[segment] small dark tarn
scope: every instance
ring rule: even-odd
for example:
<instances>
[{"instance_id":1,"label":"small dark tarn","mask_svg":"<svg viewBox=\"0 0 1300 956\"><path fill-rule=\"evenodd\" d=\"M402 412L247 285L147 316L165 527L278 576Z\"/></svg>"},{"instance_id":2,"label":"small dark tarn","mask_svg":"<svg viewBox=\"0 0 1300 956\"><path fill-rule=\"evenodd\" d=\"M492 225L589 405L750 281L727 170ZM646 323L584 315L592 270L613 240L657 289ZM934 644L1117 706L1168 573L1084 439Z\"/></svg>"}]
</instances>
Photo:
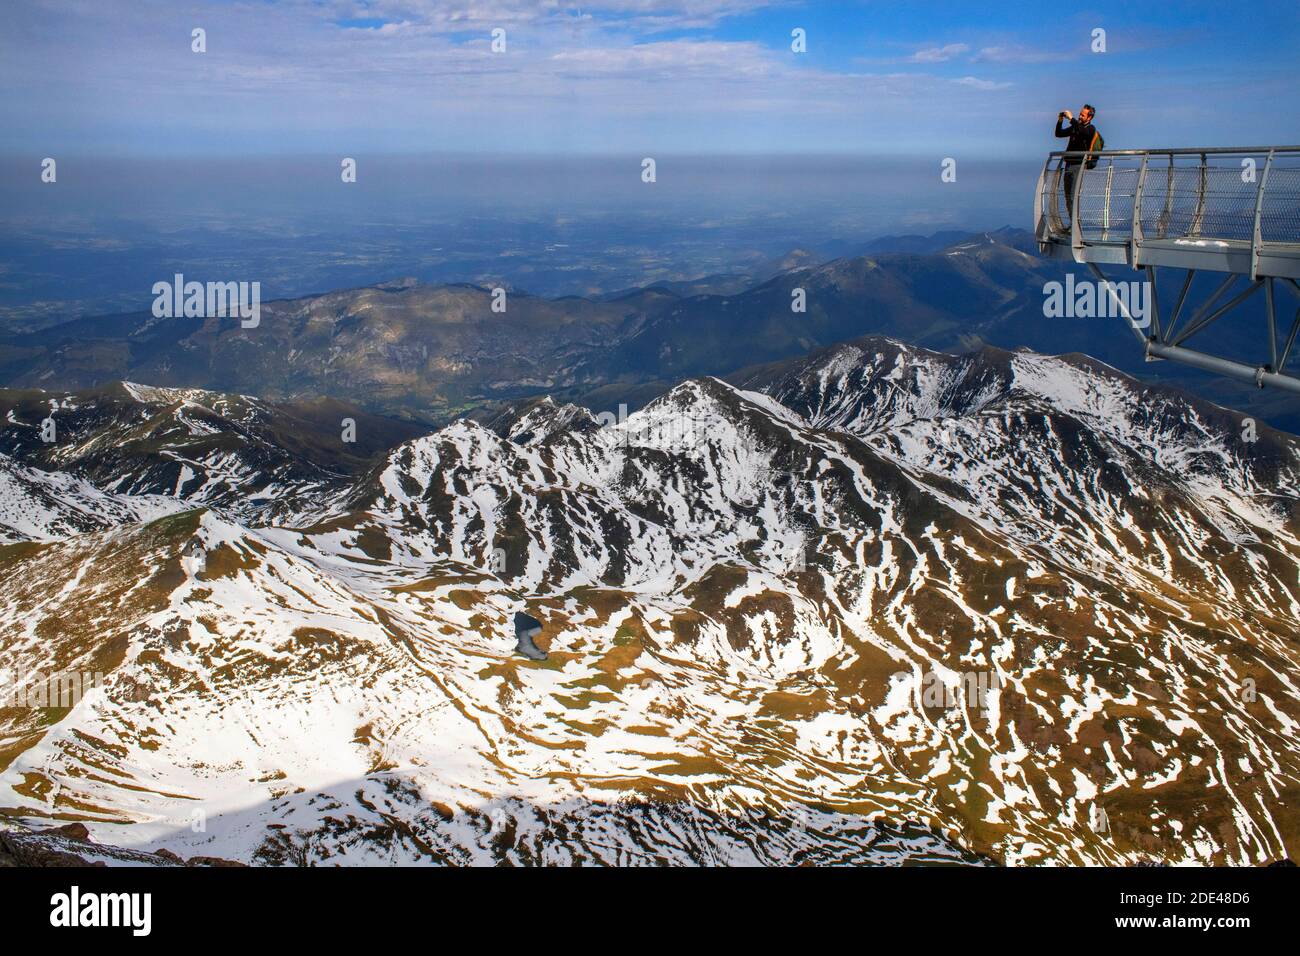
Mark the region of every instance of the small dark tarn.
<instances>
[{"instance_id":1,"label":"small dark tarn","mask_svg":"<svg viewBox=\"0 0 1300 956\"><path fill-rule=\"evenodd\" d=\"M529 659L539 661L547 659L547 654L538 648L534 642L533 638L542 631L542 626L540 621L522 612L516 612L514 619L515 631L517 642L515 651Z\"/></svg>"}]
</instances>

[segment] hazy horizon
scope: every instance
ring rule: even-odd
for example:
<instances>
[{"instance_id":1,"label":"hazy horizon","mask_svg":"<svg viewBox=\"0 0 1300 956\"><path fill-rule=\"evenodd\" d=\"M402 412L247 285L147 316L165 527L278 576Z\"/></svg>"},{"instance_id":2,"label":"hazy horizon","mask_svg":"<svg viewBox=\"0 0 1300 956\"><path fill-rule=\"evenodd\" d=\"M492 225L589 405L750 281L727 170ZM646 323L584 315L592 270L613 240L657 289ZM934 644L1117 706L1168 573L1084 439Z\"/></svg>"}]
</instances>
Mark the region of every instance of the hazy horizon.
<instances>
[{"instance_id":1,"label":"hazy horizon","mask_svg":"<svg viewBox=\"0 0 1300 956\"><path fill-rule=\"evenodd\" d=\"M338 157L283 157L236 160L123 159L60 160L56 189L19 172L40 160L0 158L0 321L11 327L149 307L151 283L178 271L197 278L261 280L265 298L290 297L409 276L432 282L495 281L542 295L586 294L745 269L798 248L843 255L880 236L1029 225L1036 163L961 163L957 182L941 183L939 163L919 157L658 156L655 183L641 181L641 156L584 157L361 156L356 183L342 183Z\"/></svg>"}]
</instances>

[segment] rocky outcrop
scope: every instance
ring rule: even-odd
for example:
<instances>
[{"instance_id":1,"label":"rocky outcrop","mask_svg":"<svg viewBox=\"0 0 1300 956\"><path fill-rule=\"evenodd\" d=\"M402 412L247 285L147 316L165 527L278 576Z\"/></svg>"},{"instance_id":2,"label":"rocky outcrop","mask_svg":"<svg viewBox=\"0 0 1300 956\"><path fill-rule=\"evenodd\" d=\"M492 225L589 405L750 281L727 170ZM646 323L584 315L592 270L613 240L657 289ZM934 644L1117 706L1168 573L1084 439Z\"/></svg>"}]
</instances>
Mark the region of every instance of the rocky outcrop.
<instances>
[{"instance_id":1,"label":"rocky outcrop","mask_svg":"<svg viewBox=\"0 0 1300 956\"><path fill-rule=\"evenodd\" d=\"M213 857L197 856L187 860L165 849L150 853L94 843L84 823L71 824L42 830L20 830L0 831L0 867L104 867L123 865L240 867L245 864Z\"/></svg>"}]
</instances>

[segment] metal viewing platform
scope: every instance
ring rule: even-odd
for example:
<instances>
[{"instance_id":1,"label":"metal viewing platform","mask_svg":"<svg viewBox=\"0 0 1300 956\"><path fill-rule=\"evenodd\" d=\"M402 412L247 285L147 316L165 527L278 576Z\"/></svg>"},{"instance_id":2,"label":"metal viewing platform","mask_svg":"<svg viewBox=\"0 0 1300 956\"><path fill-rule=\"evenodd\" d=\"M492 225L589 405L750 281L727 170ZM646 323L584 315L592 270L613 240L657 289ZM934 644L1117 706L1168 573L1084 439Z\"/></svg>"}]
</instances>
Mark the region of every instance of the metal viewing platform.
<instances>
[{"instance_id":1,"label":"metal viewing platform","mask_svg":"<svg viewBox=\"0 0 1300 956\"><path fill-rule=\"evenodd\" d=\"M1085 264L1107 288L1145 349L1148 360L1169 359L1214 372L1300 392L1300 378L1285 372L1300 328L1300 308L1281 347L1277 335L1278 291L1300 291L1300 146L1274 147L1101 151L1094 154L1051 152L1042 169L1035 194L1035 231L1041 253ZM1265 294L1266 332L1265 351L1259 362L1251 363L1186 348L1183 343L1262 290ZM1135 322L1101 269L1101 265L1123 265L1145 271L1150 290L1150 324ZM1155 268L1187 270L1171 314L1163 316L1155 291ZM1219 285L1179 329L1192 280L1198 271L1225 274ZM1066 196L1067 171L1073 173L1072 195ZM1240 286L1226 302L1219 304L1234 286ZM1097 160L1089 170L1085 158Z\"/></svg>"}]
</instances>

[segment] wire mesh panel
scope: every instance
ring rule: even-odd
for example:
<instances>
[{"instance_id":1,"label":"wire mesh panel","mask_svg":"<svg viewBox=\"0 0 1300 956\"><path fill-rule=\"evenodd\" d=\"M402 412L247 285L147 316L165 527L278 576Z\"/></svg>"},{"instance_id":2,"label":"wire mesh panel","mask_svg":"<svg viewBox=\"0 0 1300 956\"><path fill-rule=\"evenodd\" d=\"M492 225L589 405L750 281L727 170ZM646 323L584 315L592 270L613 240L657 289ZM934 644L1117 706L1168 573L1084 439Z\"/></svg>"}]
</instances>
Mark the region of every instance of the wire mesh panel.
<instances>
[{"instance_id":1,"label":"wire mesh panel","mask_svg":"<svg viewBox=\"0 0 1300 956\"><path fill-rule=\"evenodd\" d=\"M1204 216L1200 231L1201 236L1214 239L1247 241L1252 240L1256 199L1266 156L1225 157L1214 160L1209 164L1204 200ZM1257 165L1242 165L1240 159L1255 160Z\"/></svg>"},{"instance_id":2,"label":"wire mesh panel","mask_svg":"<svg viewBox=\"0 0 1300 956\"><path fill-rule=\"evenodd\" d=\"M1142 234L1144 238L1180 238L1194 235L1198 227L1203 230L1206 207L1201 200L1206 194L1203 189L1208 171L1196 156L1180 157L1167 156L1148 156L1148 166L1143 188L1141 215Z\"/></svg>"},{"instance_id":3,"label":"wire mesh panel","mask_svg":"<svg viewBox=\"0 0 1300 956\"><path fill-rule=\"evenodd\" d=\"M1108 216L1107 199L1104 188L1104 173L1099 175L1097 170L1090 171L1080 165L1074 175L1083 175L1082 182L1078 185L1077 207L1075 211L1084 240L1089 242L1106 239Z\"/></svg>"},{"instance_id":4,"label":"wire mesh panel","mask_svg":"<svg viewBox=\"0 0 1300 956\"><path fill-rule=\"evenodd\" d=\"M1108 239L1120 238L1125 239L1130 237L1134 203L1139 174L1137 164L1120 165L1114 160L1105 161L1114 164L1112 173L1107 174L1111 179L1106 188L1105 212L1102 225L1103 236ZM1094 174L1103 168L1101 164L1089 174Z\"/></svg>"},{"instance_id":5,"label":"wire mesh panel","mask_svg":"<svg viewBox=\"0 0 1300 956\"><path fill-rule=\"evenodd\" d=\"M1079 186L1079 227L1085 242L1125 242L1132 233L1132 217L1134 213L1134 201L1138 187L1138 171L1127 156L1116 159L1100 159L1094 169L1078 166L1084 180Z\"/></svg>"},{"instance_id":6,"label":"wire mesh panel","mask_svg":"<svg viewBox=\"0 0 1300 956\"><path fill-rule=\"evenodd\" d=\"M1066 216L1062 164L1058 162L1052 165L1043 179L1041 202L1049 232L1058 236L1069 236L1069 222Z\"/></svg>"},{"instance_id":7,"label":"wire mesh panel","mask_svg":"<svg viewBox=\"0 0 1300 956\"><path fill-rule=\"evenodd\" d=\"M1079 225L1084 241L1119 242L1127 241L1131 236L1133 210L1139 175L1140 157L1121 156L1101 158L1092 170L1080 165L1074 167L1083 178L1079 185L1078 210Z\"/></svg>"},{"instance_id":8,"label":"wire mesh panel","mask_svg":"<svg viewBox=\"0 0 1300 956\"><path fill-rule=\"evenodd\" d=\"M1260 220L1261 238L1264 242L1289 243L1294 244L1300 242L1300 155L1295 154L1275 155L1263 195Z\"/></svg>"}]
</instances>

